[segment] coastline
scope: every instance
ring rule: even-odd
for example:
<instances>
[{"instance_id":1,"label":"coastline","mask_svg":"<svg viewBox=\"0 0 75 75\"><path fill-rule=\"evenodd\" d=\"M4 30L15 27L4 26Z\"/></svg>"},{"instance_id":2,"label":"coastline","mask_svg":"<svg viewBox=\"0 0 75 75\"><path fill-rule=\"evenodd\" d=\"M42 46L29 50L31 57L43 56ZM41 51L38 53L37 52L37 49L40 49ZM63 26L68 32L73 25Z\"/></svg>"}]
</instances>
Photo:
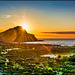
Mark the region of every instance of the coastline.
<instances>
[{"instance_id":1,"label":"coastline","mask_svg":"<svg viewBox=\"0 0 75 75\"><path fill-rule=\"evenodd\" d=\"M8 74L9 70L11 72L11 69L14 69L12 70L17 72L16 73L19 74L24 74L24 69L26 69L25 74L31 74L32 71L35 75L37 72L40 73L40 72L42 73L43 71L47 71L46 74L49 72L49 74L52 73L54 75L58 74L60 71L60 69L63 68L63 72L62 70L61 72L62 74L67 72L65 70L64 66L65 67L67 66L64 64L69 62L71 65L71 62L73 63L74 58L75 46L70 46L72 47L68 46L53 45L51 44L25 44L17 43L19 44L14 43L16 44L12 43L8 43L10 44L4 44L6 45L2 44L0 47L1 48L0 55L1 58L0 59L0 64L6 65L3 67L7 67L7 73L8 75L9 73ZM73 70L73 74L74 72L75 73L73 68L70 68ZM69 72L71 75L72 73L70 73L70 70ZM42 71L39 70L43 69L42 70ZM30 69L31 71L31 72L29 71ZM14 72L13 71L13 73L14 75ZM69 59L70 61L68 61ZM9 69L8 68L10 68L10 70ZM2 73L4 73L3 71ZM60 67L61 65L61 68ZM38 71L37 70L38 68ZM19 72L21 73L18 73Z\"/></svg>"}]
</instances>

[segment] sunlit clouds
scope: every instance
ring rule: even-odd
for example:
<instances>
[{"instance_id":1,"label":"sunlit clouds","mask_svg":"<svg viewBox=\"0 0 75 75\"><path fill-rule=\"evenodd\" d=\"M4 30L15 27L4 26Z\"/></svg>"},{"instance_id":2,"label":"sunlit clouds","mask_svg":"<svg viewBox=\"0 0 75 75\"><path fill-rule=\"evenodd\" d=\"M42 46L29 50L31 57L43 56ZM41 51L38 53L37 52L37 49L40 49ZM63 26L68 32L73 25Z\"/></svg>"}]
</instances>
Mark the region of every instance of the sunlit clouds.
<instances>
[{"instance_id":1,"label":"sunlit clouds","mask_svg":"<svg viewBox=\"0 0 75 75\"><path fill-rule=\"evenodd\" d=\"M2 18L8 18L12 17L12 15L6 15Z\"/></svg>"}]
</instances>

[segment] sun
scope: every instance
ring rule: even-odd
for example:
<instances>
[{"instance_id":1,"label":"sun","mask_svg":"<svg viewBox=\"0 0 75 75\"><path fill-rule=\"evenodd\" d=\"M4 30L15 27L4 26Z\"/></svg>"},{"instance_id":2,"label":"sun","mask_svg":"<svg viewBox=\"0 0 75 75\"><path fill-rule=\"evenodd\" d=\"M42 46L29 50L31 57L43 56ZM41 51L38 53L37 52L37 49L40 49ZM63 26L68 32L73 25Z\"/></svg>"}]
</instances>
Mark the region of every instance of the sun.
<instances>
[{"instance_id":1,"label":"sun","mask_svg":"<svg viewBox=\"0 0 75 75\"><path fill-rule=\"evenodd\" d=\"M28 30L28 26L24 24L23 24L19 26L22 26L23 29Z\"/></svg>"}]
</instances>

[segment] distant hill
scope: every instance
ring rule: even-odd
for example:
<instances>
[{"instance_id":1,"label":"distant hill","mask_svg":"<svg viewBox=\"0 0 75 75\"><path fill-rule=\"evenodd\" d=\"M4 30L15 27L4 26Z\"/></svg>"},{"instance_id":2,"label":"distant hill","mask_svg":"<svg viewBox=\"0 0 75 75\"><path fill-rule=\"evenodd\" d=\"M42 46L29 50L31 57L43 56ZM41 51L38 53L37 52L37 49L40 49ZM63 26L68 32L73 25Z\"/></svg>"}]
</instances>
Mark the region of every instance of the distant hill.
<instances>
[{"instance_id":1,"label":"distant hill","mask_svg":"<svg viewBox=\"0 0 75 75\"><path fill-rule=\"evenodd\" d=\"M27 33L27 31L22 29L22 27L21 26L17 26L17 27L12 28L0 33L0 40L7 42L24 42L37 41L36 37L32 34Z\"/></svg>"}]
</instances>

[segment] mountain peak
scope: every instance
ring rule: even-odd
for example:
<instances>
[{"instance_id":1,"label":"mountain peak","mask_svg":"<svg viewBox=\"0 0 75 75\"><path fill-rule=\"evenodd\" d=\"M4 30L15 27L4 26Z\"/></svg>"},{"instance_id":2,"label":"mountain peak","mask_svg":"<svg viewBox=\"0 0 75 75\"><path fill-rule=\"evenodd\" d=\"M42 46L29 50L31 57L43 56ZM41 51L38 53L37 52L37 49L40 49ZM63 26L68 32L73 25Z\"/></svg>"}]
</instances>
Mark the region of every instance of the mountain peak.
<instances>
[{"instance_id":1,"label":"mountain peak","mask_svg":"<svg viewBox=\"0 0 75 75\"><path fill-rule=\"evenodd\" d=\"M37 41L36 37L32 34L27 33L27 31L26 30L21 27L23 26L15 26L17 27L11 28L1 33L0 34L0 40L2 40L6 42L26 42L33 41Z\"/></svg>"},{"instance_id":2,"label":"mountain peak","mask_svg":"<svg viewBox=\"0 0 75 75\"><path fill-rule=\"evenodd\" d=\"M16 30L25 31L27 34L27 31L25 29L24 30L22 26L18 26L14 27L15 30L18 31Z\"/></svg>"},{"instance_id":3,"label":"mountain peak","mask_svg":"<svg viewBox=\"0 0 75 75\"><path fill-rule=\"evenodd\" d=\"M17 26L13 28L19 29L22 29L22 26Z\"/></svg>"}]
</instances>

